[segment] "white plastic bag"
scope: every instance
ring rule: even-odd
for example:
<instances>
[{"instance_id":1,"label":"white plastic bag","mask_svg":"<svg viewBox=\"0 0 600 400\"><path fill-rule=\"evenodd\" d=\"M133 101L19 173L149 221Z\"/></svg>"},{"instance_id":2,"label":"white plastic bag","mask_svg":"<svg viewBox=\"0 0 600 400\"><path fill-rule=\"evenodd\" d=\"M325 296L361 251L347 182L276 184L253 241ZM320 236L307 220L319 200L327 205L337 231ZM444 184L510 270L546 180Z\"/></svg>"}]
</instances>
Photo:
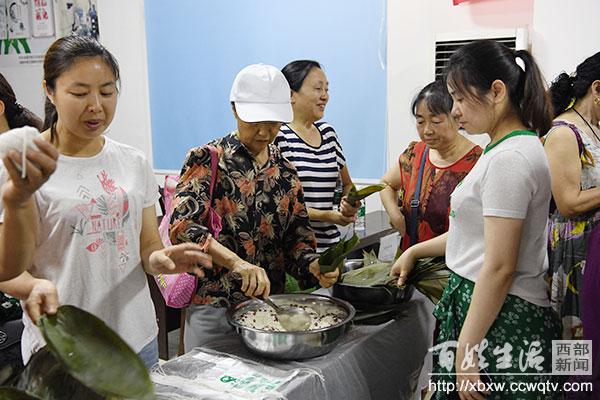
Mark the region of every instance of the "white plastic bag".
<instances>
[{"instance_id":1,"label":"white plastic bag","mask_svg":"<svg viewBox=\"0 0 600 400\"><path fill-rule=\"evenodd\" d=\"M39 150L32 139L39 136L39 131L35 128L26 125L25 127L17 128L10 130L0 135L0 158L4 158L9 151L14 149L15 150L21 152L22 158L21 165L14 165L21 173L22 178L26 178L26 152L27 148L31 148L35 150Z\"/></svg>"}]
</instances>

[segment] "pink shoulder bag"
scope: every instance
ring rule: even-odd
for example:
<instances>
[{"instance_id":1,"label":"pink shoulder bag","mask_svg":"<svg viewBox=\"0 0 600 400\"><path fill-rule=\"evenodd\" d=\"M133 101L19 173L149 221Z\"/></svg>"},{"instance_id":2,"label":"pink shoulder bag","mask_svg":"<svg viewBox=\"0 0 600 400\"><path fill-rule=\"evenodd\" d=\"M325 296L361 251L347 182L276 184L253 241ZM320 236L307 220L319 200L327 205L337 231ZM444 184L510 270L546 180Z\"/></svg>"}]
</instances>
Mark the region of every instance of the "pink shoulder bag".
<instances>
[{"instance_id":1,"label":"pink shoulder bag","mask_svg":"<svg viewBox=\"0 0 600 400\"><path fill-rule=\"evenodd\" d=\"M196 291L197 283L197 276L186 273L180 274L170 274L166 275L160 274L155 277L158 286L167 306L174 308L184 308L190 304ZM209 191L209 205L205 219L205 225L209 230L214 238L217 238L222 228L221 218L212 205L213 191L216 180L218 161L218 155L215 146L206 145L210 152L211 162L211 181ZM165 214L162 219L159 228L159 232L162 240L165 246L171 245L169 232L170 228L170 221L173 210L172 202L179 176L169 175L165 177L164 195Z\"/></svg>"}]
</instances>

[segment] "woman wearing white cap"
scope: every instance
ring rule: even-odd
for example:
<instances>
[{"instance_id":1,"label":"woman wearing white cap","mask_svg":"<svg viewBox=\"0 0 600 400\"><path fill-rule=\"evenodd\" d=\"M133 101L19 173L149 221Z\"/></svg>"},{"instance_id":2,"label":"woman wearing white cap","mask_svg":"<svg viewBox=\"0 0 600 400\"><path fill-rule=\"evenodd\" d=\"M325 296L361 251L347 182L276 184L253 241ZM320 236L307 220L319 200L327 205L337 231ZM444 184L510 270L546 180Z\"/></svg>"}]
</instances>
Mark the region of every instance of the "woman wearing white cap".
<instances>
[{"instance_id":1,"label":"woman wearing white cap","mask_svg":"<svg viewBox=\"0 0 600 400\"><path fill-rule=\"evenodd\" d=\"M201 244L213 258L214 269L206 269L204 278L199 278L197 291L186 317L185 342L186 351L203 344L230 330L224 315L227 306L241 302L249 296L267 296L271 293L283 293L286 271L298 279L301 286L310 287L318 282L325 287L331 286L337 279L338 271L320 275L314 234L310 227L301 184L295 169L272 143L282 124L293 120L289 85L281 72L271 65L255 64L244 68L235 78L230 96L237 128L233 133L207 143L217 149L218 165L211 199L211 153L207 145L192 149L185 160L175 196L170 236L173 243L194 242ZM222 219L222 228L218 240L212 238L206 223L209 206L213 208Z\"/></svg>"},{"instance_id":2,"label":"woman wearing white cap","mask_svg":"<svg viewBox=\"0 0 600 400\"><path fill-rule=\"evenodd\" d=\"M345 197L353 186L343 153L334 128L322 120L329 97L327 77L318 62L310 60L297 60L287 64L282 70L291 88L291 100L294 114L292 122L283 125L275 141L284 157L294 164L302 184L311 225L315 231L318 252L322 252L339 241L340 235L337 225L344 226L354 221L357 207L347 202ZM341 178L344 196L341 201L339 211L334 209L334 194L339 177Z\"/></svg>"}]
</instances>

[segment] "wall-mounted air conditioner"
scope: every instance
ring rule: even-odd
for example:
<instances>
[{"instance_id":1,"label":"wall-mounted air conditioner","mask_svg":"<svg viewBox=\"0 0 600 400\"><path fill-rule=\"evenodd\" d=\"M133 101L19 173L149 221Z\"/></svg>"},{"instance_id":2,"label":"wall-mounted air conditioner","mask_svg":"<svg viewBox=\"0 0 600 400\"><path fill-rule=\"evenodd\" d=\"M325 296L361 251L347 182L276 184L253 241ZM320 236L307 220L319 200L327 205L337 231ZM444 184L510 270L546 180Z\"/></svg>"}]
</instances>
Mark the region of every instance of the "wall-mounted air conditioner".
<instances>
[{"instance_id":1,"label":"wall-mounted air conditioner","mask_svg":"<svg viewBox=\"0 0 600 400\"><path fill-rule=\"evenodd\" d=\"M462 46L476 40L485 39L495 40L504 44L514 50L518 50L529 49L529 41L527 28L514 28L512 29L499 29L475 31L467 31L452 33L446 33L436 34L435 41L435 79L439 79L443 77L445 68L452 53Z\"/></svg>"}]
</instances>

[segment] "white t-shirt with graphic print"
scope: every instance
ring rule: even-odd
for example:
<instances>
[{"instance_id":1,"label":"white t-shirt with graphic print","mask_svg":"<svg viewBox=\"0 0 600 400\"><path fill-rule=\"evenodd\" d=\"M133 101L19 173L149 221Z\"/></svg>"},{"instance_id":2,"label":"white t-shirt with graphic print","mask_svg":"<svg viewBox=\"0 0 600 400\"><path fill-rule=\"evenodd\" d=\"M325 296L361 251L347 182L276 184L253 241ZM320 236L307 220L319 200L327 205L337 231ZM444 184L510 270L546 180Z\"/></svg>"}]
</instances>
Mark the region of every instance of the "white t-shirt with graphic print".
<instances>
[{"instance_id":1,"label":"white t-shirt with graphic print","mask_svg":"<svg viewBox=\"0 0 600 400\"><path fill-rule=\"evenodd\" d=\"M547 222L551 192L550 174L548 164L542 144L537 136L513 136L501 142L481 156L473 168L451 195L451 207L449 228L446 249L446 261L449 268L460 276L476 282L483 263L485 254L484 231L484 217L498 217L519 219L524 220L516 268L509 293L539 306L548 307L549 303L546 283L544 277L548 267L547 242ZM508 238L497 237L493 240L502 241Z\"/></svg>"},{"instance_id":2,"label":"white t-shirt with graphic print","mask_svg":"<svg viewBox=\"0 0 600 400\"><path fill-rule=\"evenodd\" d=\"M104 148L94 157L80 158L60 155L56 171L35 195L39 216L39 230L32 268L28 271L35 277L50 280L57 286L60 304L77 306L97 316L116 332L137 352L157 336L158 331L154 309L140 255L140 238L143 208L154 206L159 196L152 168L141 151L114 141L105 136ZM25 329L22 340L23 359L26 363L32 354L44 345L43 337L30 319L24 316ZM6 180L6 172L2 169L2 181Z\"/></svg>"}]
</instances>

